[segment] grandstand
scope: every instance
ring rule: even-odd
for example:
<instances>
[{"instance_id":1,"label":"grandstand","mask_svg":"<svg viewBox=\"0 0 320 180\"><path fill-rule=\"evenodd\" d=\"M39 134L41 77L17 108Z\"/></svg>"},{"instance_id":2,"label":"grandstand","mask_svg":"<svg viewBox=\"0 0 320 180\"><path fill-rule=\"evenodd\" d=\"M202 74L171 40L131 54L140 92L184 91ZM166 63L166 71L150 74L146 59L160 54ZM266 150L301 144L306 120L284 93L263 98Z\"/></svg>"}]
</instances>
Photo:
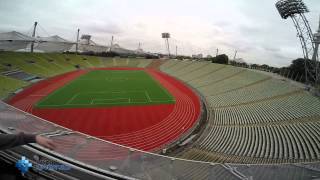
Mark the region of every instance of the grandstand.
<instances>
[{"instance_id":1,"label":"grandstand","mask_svg":"<svg viewBox=\"0 0 320 180\"><path fill-rule=\"evenodd\" d=\"M191 149L181 155L181 157L190 159L213 162L261 163L281 163L308 161L318 161L319 157L319 136L317 128L319 128L319 118L320 108L319 99L302 90L297 87L292 86L287 82L274 79L263 74L240 68L236 68L223 65L213 65L203 66L197 65L193 69L191 64L186 69L182 68L188 63L179 63L172 61L163 65L162 69L168 73L184 81L200 91L205 97L208 104L209 116L209 122L204 133L194 145ZM200 72L195 78L190 79L190 69Z\"/></svg>"},{"instance_id":2,"label":"grandstand","mask_svg":"<svg viewBox=\"0 0 320 180\"><path fill-rule=\"evenodd\" d=\"M320 103L319 99L299 87L293 85L285 79L275 79L270 75L228 65L215 64L208 62L169 60L154 60L134 58L104 57L86 56L70 54L48 53L34 53L0 52L0 80L1 84L0 95L4 102L10 102L15 93L20 94L17 90L38 85L27 77L34 76L42 78L50 85L51 80L66 73L85 71L94 68L144 68L156 77L163 78L163 82L170 91L171 84L185 83L202 97L204 105L201 110L206 112L206 122L200 131L183 147L171 154L159 155L159 147L151 146L155 141L164 142L168 139L179 136L172 136L183 127L178 124L183 123L190 126L190 122L177 121L180 115L183 120L192 115L187 113L183 115L175 114L162 123L146 129L141 133L137 132L120 135L113 135L109 137L112 141L123 145L116 144L77 132L36 117L5 103L1 103L0 110L0 126L2 131L8 133L23 131L44 134L64 144L54 152L43 150L60 158L73 159L76 166L87 164L81 171L91 171L95 168L95 178L99 173L111 175L115 178L160 179L305 179L320 178L319 162L320 156ZM177 102L189 104L193 101L185 96L184 91L176 91L172 90L172 94L180 98ZM174 140L180 144L192 134L188 131L187 135ZM191 106L182 110L189 113L193 111ZM18 72L24 75L10 76L9 72L13 73ZM174 77L179 80L165 80L166 76ZM195 123L189 130L194 130L200 123ZM14 153L21 153L24 149L16 149ZM166 74L157 74L157 69ZM162 150L171 146L160 146ZM40 149L34 145L28 148ZM17 107L31 113L28 109ZM168 136L160 136L166 132ZM169 124L175 120L176 124ZM152 152L140 151L147 150Z\"/></svg>"}]
</instances>

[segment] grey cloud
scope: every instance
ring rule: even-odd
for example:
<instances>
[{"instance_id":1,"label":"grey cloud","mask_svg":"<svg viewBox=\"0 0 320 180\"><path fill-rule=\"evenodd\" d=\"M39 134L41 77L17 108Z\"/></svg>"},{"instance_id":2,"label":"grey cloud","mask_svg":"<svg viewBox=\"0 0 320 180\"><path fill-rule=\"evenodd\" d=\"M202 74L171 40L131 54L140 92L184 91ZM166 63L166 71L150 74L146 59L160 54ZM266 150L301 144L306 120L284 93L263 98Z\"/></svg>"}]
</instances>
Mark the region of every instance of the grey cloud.
<instances>
[{"instance_id":1,"label":"grey cloud","mask_svg":"<svg viewBox=\"0 0 320 180\"><path fill-rule=\"evenodd\" d=\"M281 51L280 47L274 47L262 45L262 47L265 51L274 52L280 52Z\"/></svg>"},{"instance_id":2,"label":"grey cloud","mask_svg":"<svg viewBox=\"0 0 320 180\"><path fill-rule=\"evenodd\" d=\"M76 29L80 28L82 33L90 33L97 42L107 43L112 35L116 35L116 41L122 46L135 49L139 41L143 43L143 49L148 51L161 52L165 48L158 32L163 28L176 29L175 41L172 37L173 46L177 44L181 48L180 52L186 54L207 52L214 53L216 47L223 49L227 52L231 52L238 48L240 56L249 61L262 62L267 62L271 64L288 64L294 58L298 57L302 54L296 32L291 21L281 19L274 5L275 1L265 0L203 0L196 2L192 0L182 1L173 0L153 1L141 0L137 1L123 0L110 0L106 1L100 0L61 0L0 0L0 31L6 31L15 30L27 33L32 26L33 22L37 20L44 29L51 35L57 34L67 39L74 40ZM310 20L312 28L316 28L318 24L320 0L304 0L311 11L307 16ZM176 21L180 16L192 17L187 19L186 23L194 24L195 27L183 28L176 27L182 24ZM160 19L169 19L162 28L151 26ZM203 29L197 28L199 22L203 23ZM163 10L167 4L170 4L165 14ZM225 12L229 11L227 16L218 12ZM196 18L201 19L198 23Z\"/></svg>"},{"instance_id":3,"label":"grey cloud","mask_svg":"<svg viewBox=\"0 0 320 180\"><path fill-rule=\"evenodd\" d=\"M90 33L97 34L106 34L104 33L111 34L119 34L123 32L123 30L120 25L119 25L115 23L96 22L95 22L94 23L86 25L85 28L86 29L90 31Z\"/></svg>"}]
</instances>

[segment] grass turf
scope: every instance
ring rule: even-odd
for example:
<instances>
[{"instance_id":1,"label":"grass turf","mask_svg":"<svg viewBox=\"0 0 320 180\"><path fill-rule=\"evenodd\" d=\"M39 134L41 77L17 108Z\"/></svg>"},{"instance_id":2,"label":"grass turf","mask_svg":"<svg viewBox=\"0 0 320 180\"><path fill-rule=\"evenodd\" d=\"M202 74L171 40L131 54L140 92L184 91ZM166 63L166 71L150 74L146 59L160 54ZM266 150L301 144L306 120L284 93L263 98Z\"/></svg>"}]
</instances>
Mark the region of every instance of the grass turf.
<instances>
[{"instance_id":1,"label":"grass turf","mask_svg":"<svg viewBox=\"0 0 320 180\"><path fill-rule=\"evenodd\" d=\"M39 101L35 106L38 108L69 108L90 107L113 106L143 105L154 104L170 104L175 102L173 96L148 74L141 70L95 70L89 72L70 82L70 83L55 91Z\"/></svg>"}]
</instances>

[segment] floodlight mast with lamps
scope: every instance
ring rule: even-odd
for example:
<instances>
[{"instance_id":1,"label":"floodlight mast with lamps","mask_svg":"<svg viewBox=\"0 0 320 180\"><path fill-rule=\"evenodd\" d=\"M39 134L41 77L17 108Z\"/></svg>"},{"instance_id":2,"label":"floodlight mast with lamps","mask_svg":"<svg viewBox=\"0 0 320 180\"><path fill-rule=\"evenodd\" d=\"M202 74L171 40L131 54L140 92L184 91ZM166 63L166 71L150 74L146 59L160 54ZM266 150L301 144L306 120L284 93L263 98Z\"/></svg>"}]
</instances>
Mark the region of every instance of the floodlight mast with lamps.
<instances>
[{"instance_id":1,"label":"floodlight mast with lamps","mask_svg":"<svg viewBox=\"0 0 320 180\"><path fill-rule=\"evenodd\" d=\"M318 49L319 51L320 37L320 16L319 18L319 25L317 33L314 34L315 49L315 53L313 55L313 59L317 59L317 57L319 61Z\"/></svg>"},{"instance_id":2,"label":"floodlight mast with lamps","mask_svg":"<svg viewBox=\"0 0 320 180\"><path fill-rule=\"evenodd\" d=\"M162 33L162 38L165 39L166 48L168 53L168 57L170 60L170 49L169 42L170 34L168 33Z\"/></svg>"},{"instance_id":3,"label":"floodlight mast with lamps","mask_svg":"<svg viewBox=\"0 0 320 180\"><path fill-rule=\"evenodd\" d=\"M319 61L317 53L315 38L317 38L313 34L308 21L304 14L309 12L309 10L302 0L280 0L276 3L276 7L280 14L283 19L291 18L296 28L298 34L297 34L300 40L305 60L304 64L305 68L305 76L306 84L310 84L312 85L319 86Z\"/></svg>"}]
</instances>

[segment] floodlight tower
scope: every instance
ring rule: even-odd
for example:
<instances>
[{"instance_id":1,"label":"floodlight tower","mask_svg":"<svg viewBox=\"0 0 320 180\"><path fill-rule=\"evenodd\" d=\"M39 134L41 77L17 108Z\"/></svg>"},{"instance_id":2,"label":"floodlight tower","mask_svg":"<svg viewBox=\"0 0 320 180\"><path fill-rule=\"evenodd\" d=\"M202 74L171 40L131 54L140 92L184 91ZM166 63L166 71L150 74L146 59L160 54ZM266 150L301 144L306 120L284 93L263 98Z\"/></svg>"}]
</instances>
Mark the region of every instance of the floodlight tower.
<instances>
[{"instance_id":1,"label":"floodlight tower","mask_svg":"<svg viewBox=\"0 0 320 180\"><path fill-rule=\"evenodd\" d=\"M312 84L319 87L319 64L318 66L319 61L316 49L316 43L315 39L319 37L313 35L313 34L308 21L304 14L309 12L309 10L302 0L280 0L276 3L276 7L280 14L283 19L291 18L296 28L298 34L297 34L300 40L304 56L305 61L304 66L305 64L305 79L307 84Z\"/></svg>"},{"instance_id":2,"label":"floodlight tower","mask_svg":"<svg viewBox=\"0 0 320 180\"><path fill-rule=\"evenodd\" d=\"M112 50L114 38L114 36L112 36L110 44L110 47L109 52L113 51Z\"/></svg>"},{"instance_id":3,"label":"floodlight tower","mask_svg":"<svg viewBox=\"0 0 320 180\"><path fill-rule=\"evenodd\" d=\"M34 25L32 36L34 38L35 38L36 30L36 29L38 22L35 22ZM33 53L34 47L34 39L31 44L31 48L30 49L31 53Z\"/></svg>"},{"instance_id":4,"label":"floodlight tower","mask_svg":"<svg viewBox=\"0 0 320 180\"><path fill-rule=\"evenodd\" d=\"M162 33L162 38L165 39L166 48L168 52L168 58L170 58L170 49L169 42L170 34L168 33Z\"/></svg>"},{"instance_id":5,"label":"floodlight tower","mask_svg":"<svg viewBox=\"0 0 320 180\"><path fill-rule=\"evenodd\" d=\"M80 31L79 27L77 31L76 42L76 49L75 53L77 54L78 53L79 45L79 35Z\"/></svg>"},{"instance_id":6,"label":"floodlight tower","mask_svg":"<svg viewBox=\"0 0 320 180\"><path fill-rule=\"evenodd\" d=\"M317 57L319 61L318 50L319 50L320 38L320 16L319 18L319 25L317 33L314 34L315 49L313 56L312 60L313 59L317 59ZM319 78L318 80L320 80Z\"/></svg>"}]
</instances>

